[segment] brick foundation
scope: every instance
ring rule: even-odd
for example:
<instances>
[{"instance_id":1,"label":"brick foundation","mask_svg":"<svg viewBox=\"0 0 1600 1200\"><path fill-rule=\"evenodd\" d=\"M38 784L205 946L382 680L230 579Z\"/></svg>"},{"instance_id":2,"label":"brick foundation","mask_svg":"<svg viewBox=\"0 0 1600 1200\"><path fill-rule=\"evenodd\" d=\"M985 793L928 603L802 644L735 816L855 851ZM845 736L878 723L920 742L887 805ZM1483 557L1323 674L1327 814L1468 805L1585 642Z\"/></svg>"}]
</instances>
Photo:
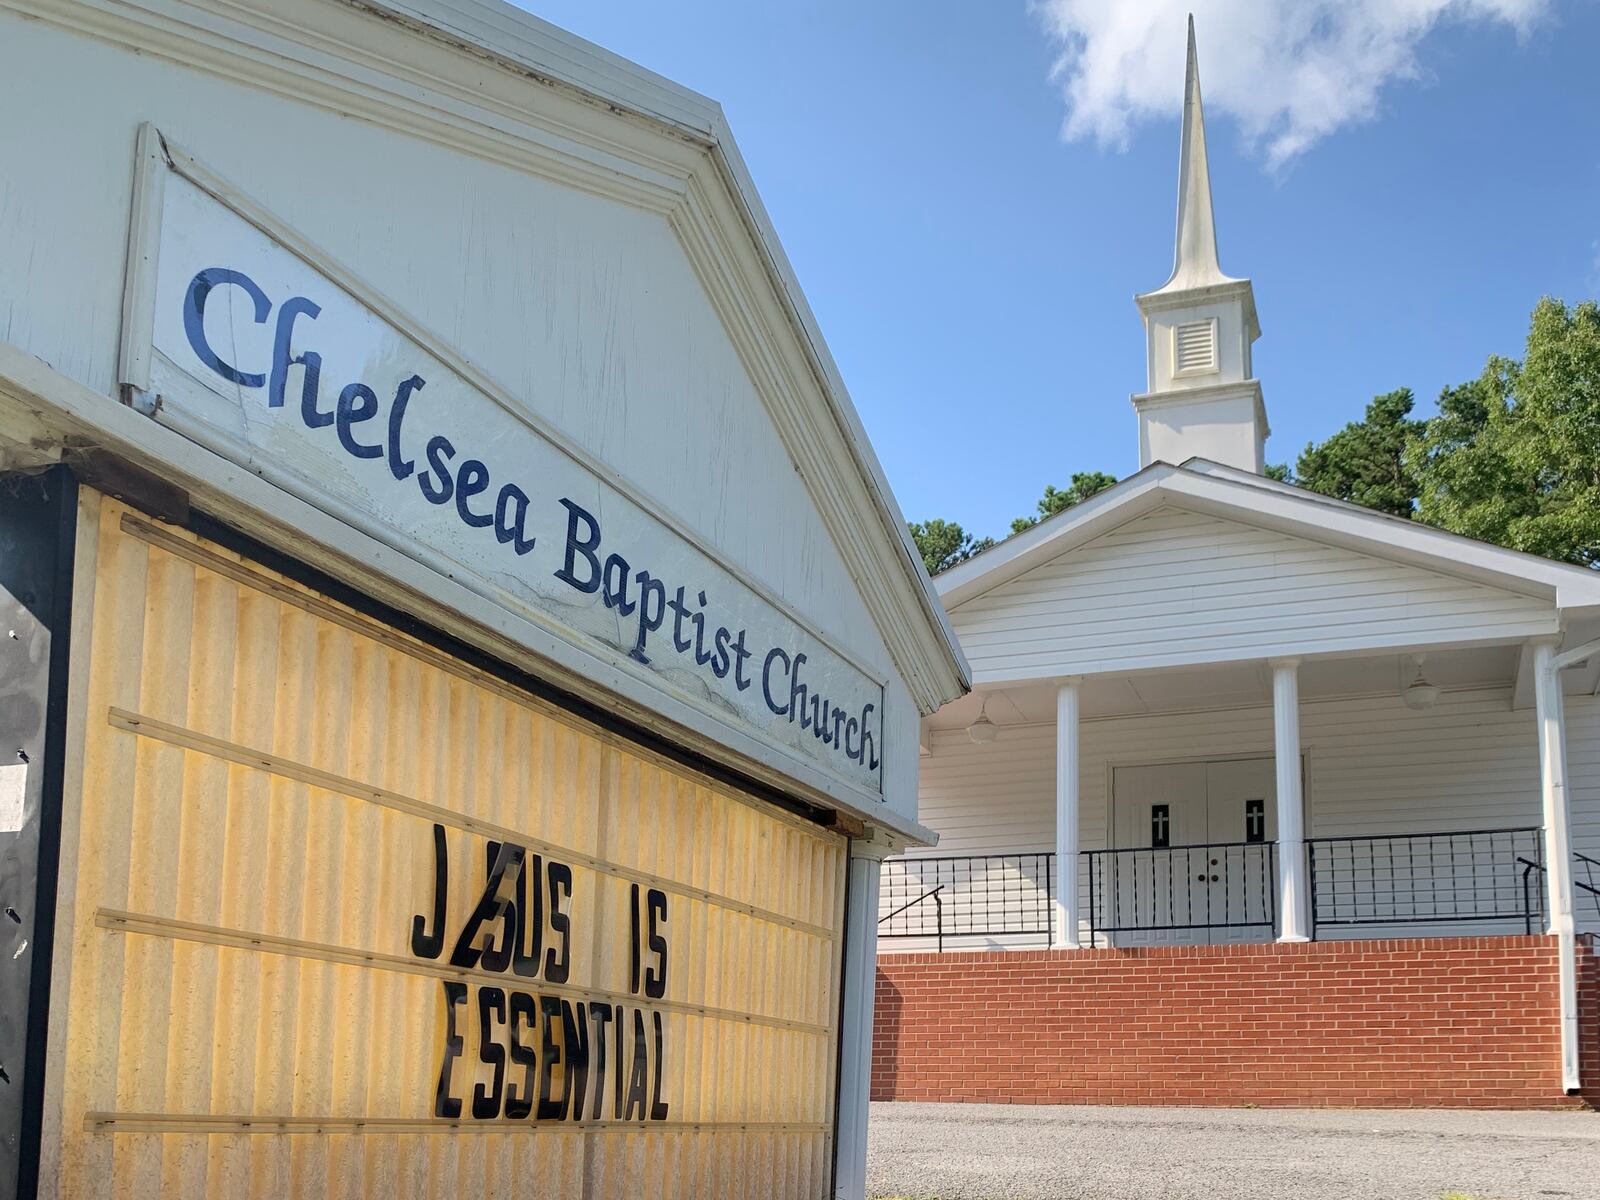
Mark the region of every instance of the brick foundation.
<instances>
[{"instance_id":1,"label":"brick foundation","mask_svg":"<svg viewBox=\"0 0 1600 1200\"><path fill-rule=\"evenodd\" d=\"M1314 1106L1546 1107L1577 1103L1560 1088L1556 938L1519 936L1239 946L886 955L878 959L872 1099L1039 1103ZM1579 945L1585 1084L1600 1083L1600 966L1588 944Z\"/></svg>"}]
</instances>

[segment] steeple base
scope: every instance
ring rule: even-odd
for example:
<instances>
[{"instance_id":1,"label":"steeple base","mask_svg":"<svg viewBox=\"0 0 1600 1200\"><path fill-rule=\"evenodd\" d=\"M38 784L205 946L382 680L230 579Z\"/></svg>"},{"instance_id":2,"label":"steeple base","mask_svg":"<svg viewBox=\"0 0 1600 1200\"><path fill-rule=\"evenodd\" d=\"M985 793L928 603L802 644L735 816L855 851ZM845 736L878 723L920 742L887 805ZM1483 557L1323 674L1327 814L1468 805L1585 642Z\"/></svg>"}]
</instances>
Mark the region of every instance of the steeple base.
<instances>
[{"instance_id":1,"label":"steeple base","mask_svg":"<svg viewBox=\"0 0 1600 1200\"><path fill-rule=\"evenodd\" d=\"M1157 461L1178 465L1191 458L1201 458L1260 475L1264 469L1264 442L1269 433L1259 381L1252 379L1135 396L1131 398L1138 417L1140 468Z\"/></svg>"}]
</instances>

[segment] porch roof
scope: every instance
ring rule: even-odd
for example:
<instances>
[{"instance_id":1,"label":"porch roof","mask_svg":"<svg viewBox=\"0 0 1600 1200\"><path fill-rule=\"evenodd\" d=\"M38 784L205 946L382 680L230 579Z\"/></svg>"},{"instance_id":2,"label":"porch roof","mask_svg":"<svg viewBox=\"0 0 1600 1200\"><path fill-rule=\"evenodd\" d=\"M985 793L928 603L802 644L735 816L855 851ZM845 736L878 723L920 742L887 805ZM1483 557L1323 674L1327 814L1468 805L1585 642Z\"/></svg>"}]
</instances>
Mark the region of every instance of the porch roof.
<instances>
[{"instance_id":1,"label":"porch roof","mask_svg":"<svg viewBox=\"0 0 1600 1200\"><path fill-rule=\"evenodd\" d=\"M1171 504L1310 539L1549 601L1567 621L1600 619L1600 573L1472 539L1202 459L1192 459L1179 466L1159 462L936 577L935 585L947 610L952 610L1048 561L1055 559L1141 514Z\"/></svg>"}]
</instances>

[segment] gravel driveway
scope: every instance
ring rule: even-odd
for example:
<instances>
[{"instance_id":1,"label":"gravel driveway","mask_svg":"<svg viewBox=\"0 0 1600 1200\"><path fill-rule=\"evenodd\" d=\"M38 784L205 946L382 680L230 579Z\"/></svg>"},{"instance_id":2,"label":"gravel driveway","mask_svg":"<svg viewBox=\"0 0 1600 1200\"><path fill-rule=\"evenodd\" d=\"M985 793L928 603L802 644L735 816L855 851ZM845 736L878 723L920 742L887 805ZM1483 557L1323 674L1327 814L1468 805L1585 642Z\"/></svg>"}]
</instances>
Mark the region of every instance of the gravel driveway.
<instances>
[{"instance_id":1,"label":"gravel driveway","mask_svg":"<svg viewBox=\"0 0 1600 1200\"><path fill-rule=\"evenodd\" d=\"M1545 1196L1600 1200L1600 1114L1584 1112L1504 1112L1196 1109L887 1103L872 1105L867 1195L964 1200L1433 1200L1454 1192L1478 1200L1534 1200Z\"/></svg>"}]
</instances>

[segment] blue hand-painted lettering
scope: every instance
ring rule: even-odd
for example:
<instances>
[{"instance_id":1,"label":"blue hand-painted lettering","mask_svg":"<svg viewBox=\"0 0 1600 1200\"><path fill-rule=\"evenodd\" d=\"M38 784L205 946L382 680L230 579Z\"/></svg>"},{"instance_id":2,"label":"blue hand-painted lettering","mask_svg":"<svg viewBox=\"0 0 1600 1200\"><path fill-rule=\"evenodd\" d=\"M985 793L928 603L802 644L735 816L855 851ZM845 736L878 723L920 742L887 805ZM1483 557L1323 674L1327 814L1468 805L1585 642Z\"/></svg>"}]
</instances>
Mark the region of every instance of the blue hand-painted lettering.
<instances>
[{"instance_id":1,"label":"blue hand-painted lettering","mask_svg":"<svg viewBox=\"0 0 1600 1200\"><path fill-rule=\"evenodd\" d=\"M250 301L252 323L266 325L275 305L258 284L242 271L218 266L199 271L188 284L183 301L183 327L191 347L202 365L241 389L265 389L268 409L284 408L291 370L301 370L299 418L309 430L331 428L339 446L354 460L380 460L397 483L414 477L423 499L436 506L449 506L466 529L492 528L496 540L522 557L536 548L529 495L515 482L496 482L488 462L472 456L457 460L458 448L442 433L412 440L423 444L421 466L402 449L410 408L427 381L415 373L397 383L385 415L379 390L363 379L345 384L331 408L322 407L322 355L304 343L322 307L310 298L293 295L277 305L269 370L251 373L221 359L204 332L206 305L218 287L238 288ZM703 674L712 688L731 675L733 689L743 693L755 684L747 668L756 651L748 645L748 630L717 623L707 591L686 585L673 587L648 569L635 570L624 553L604 549L600 519L573 500L562 497L566 527L561 563L551 574L582 595L599 594L599 602L617 615L622 647L638 663L649 664L658 639ZM841 757L876 773L879 763L872 718L877 706L868 702L852 713L815 691L803 672L809 656L804 652L774 645L763 656L760 679L765 706L774 716L795 723Z\"/></svg>"}]
</instances>

